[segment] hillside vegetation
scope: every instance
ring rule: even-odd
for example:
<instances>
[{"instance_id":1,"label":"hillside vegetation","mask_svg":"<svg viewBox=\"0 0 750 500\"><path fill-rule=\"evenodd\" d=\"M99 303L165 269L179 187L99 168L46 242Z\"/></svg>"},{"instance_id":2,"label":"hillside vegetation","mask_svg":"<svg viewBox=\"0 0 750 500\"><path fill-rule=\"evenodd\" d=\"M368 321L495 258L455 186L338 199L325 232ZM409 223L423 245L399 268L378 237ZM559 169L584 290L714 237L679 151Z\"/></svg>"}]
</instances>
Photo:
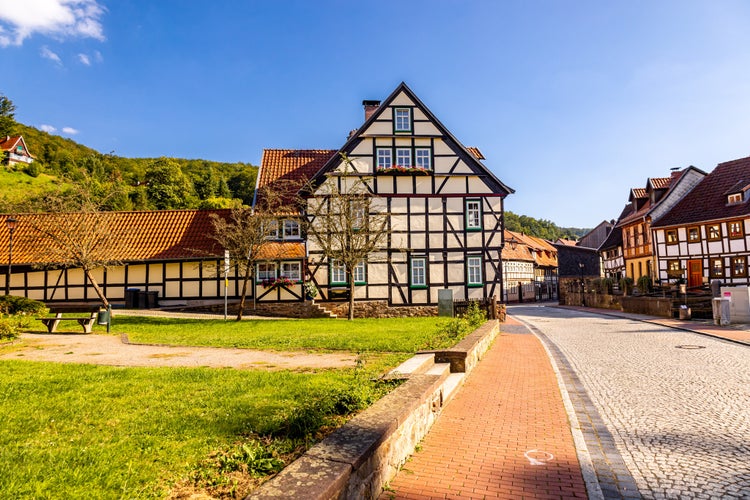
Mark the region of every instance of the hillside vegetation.
<instances>
[{"instance_id":1,"label":"hillside vegetation","mask_svg":"<svg viewBox=\"0 0 750 500\"><path fill-rule=\"evenodd\" d=\"M504 211L506 229L549 240L553 242L560 238L577 240L590 231L590 229L569 227L567 228L559 227L554 223L548 220L541 219L537 219L523 215L518 215L509 211Z\"/></svg>"},{"instance_id":2,"label":"hillside vegetation","mask_svg":"<svg viewBox=\"0 0 750 500\"><path fill-rule=\"evenodd\" d=\"M103 202L101 208L105 210L149 210L228 207L240 204L251 205L258 168L248 163L226 163L200 159L160 158L127 158L99 152L69 139L47 133L36 128L15 122L11 133L22 135L31 153L36 159L33 164L0 169L0 211L7 212L34 211L46 205L40 201L52 194L80 191L81 186L95 194L101 194Z\"/></svg>"}]
</instances>

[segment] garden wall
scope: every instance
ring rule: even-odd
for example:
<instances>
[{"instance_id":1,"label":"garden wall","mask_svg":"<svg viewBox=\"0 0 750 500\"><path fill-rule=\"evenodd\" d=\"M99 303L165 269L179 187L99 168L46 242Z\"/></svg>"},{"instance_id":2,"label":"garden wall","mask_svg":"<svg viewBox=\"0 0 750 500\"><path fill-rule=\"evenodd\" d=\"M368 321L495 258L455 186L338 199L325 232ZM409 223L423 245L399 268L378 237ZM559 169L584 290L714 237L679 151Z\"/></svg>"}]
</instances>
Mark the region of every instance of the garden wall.
<instances>
[{"instance_id":1,"label":"garden wall","mask_svg":"<svg viewBox=\"0 0 750 500\"><path fill-rule=\"evenodd\" d=\"M422 317L437 316L438 312L438 305L420 306L388 306L388 302L384 300L378 300L376 301L356 301L354 304L354 316L358 318L378 318L401 317ZM349 306L348 302L320 302L319 305L340 317L348 317Z\"/></svg>"}]
</instances>

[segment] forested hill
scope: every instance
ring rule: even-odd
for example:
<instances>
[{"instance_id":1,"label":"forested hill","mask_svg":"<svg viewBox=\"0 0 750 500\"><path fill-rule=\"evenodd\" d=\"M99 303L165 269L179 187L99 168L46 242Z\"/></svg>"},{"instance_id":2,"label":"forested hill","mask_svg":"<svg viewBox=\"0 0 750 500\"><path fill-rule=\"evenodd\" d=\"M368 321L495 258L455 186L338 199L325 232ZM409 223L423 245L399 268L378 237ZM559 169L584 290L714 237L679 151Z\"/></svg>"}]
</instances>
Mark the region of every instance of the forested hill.
<instances>
[{"instance_id":1,"label":"forested hill","mask_svg":"<svg viewBox=\"0 0 750 500\"><path fill-rule=\"evenodd\" d=\"M548 240L553 242L560 238L577 240L591 230L584 228L562 228L550 221L542 219L541 220L523 215L518 215L509 211L505 211L505 225L508 230L522 233Z\"/></svg>"},{"instance_id":2,"label":"forested hill","mask_svg":"<svg viewBox=\"0 0 750 500\"><path fill-rule=\"evenodd\" d=\"M101 208L107 210L133 210L199 208L219 208L251 203L257 174L257 167L247 163L226 163L200 159L160 158L128 158L102 153L69 139L54 135L20 123L14 122L11 135L22 135L35 161L27 166L15 165L13 170L0 169L0 212L33 210L42 203L33 203L54 191L83 184L94 187L94 191L108 196Z\"/></svg>"}]
</instances>

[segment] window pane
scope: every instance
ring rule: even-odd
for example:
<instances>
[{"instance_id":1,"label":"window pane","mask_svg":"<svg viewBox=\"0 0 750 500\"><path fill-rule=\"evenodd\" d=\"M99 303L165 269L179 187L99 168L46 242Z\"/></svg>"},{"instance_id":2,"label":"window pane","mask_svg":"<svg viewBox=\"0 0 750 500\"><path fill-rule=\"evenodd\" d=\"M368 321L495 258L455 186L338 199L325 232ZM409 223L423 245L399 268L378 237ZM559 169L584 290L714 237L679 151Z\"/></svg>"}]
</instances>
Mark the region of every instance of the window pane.
<instances>
[{"instance_id":1,"label":"window pane","mask_svg":"<svg viewBox=\"0 0 750 500\"><path fill-rule=\"evenodd\" d=\"M300 235L299 224L297 221L289 220L284 220L284 238L298 238Z\"/></svg>"},{"instance_id":2,"label":"window pane","mask_svg":"<svg viewBox=\"0 0 750 500\"><path fill-rule=\"evenodd\" d=\"M407 131L411 130L410 109L395 109L395 131Z\"/></svg>"},{"instance_id":3,"label":"window pane","mask_svg":"<svg viewBox=\"0 0 750 500\"><path fill-rule=\"evenodd\" d=\"M425 268L426 262L424 258L416 258L411 260L411 282L412 286L422 286L426 285L425 274Z\"/></svg>"},{"instance_id":4,"label":"window pane","mask_svg":"<svg viewBox=\"0 0 750 500\"><path fill-rule=\"evenodd\" d=\"M378 168L389 168L393 166L392 161L392 153L391 149L386 149L382 148L377 150L377 164Z\"/></svg>"},{"instance_id":5,"label":"window pane","mask_svg":"<svg viewBox=\"0 0 750 500\"><path fill-rule=\"evenodd\" d=\"M467 259L468 273L468 284L482 284L481 267L481 257L470 257Z\"/></svg>"},{"instance_id":6,"label":"window pane","mask_svg":"<svg viewBox=\"0 0 750 500\"><path fill-rule=\"evenodd\" d=\"M332 261L331 266L331 276L330 283L346 283L346 276L345 267L343 263L339 263L336 261Z\"/></svg>"},{"instance_id":7,"label":"window pane","mask_svg":"<svg viewBox=\"0 0 750 500\"><path fill-rule=\"evenodd\" d=\"M281 270L281 276L289 279L293 281L300 281L301 277L301 264L298 262L286 262L282 263Z\"/></svg>"},{"instance_id":8,"label":"window pane","mask_svg":"<svg viewBox=\"0 0 750 500\"><path fill-rule=\"evenodd\" d=\"M365 263L366 262L362 261L355 267L354 272L354 281L358 283L363 283L366 281L365 272Z\"/></svg>"},{"instance_id":9,"label":"window pane","mask_svg":"<svg viewBox=\"0 0 750 500\"><path fill-rule=\"evenodd\" d=\"M416 160L414 164L418 167L426 169L431 169L431 159L430 150L425 148L420 148L415 151Z\"/></svg>"},{"instance_id":10,"label":"window pane","mask_svg":"<svg viewBox=\"0 0 750 500\"><path fill-rule=\"evenodd\" d=\"M480 202L477 200L468 200L466 203L467 228L481 228L481 224L480 215L481 212L480 207Z\"/></svg>"},{"instance_id":11,"label":"window pane","mask_svg":"<svg viewBox=\"0 0 750 500\"><path fill-rule=\"evenodd\" d=\"M396 165L404 167L412 167L411 154L411 150L407 148L396 148Z\"/></svg>"},{"instance_id":12,"label":"window pane","mask_svg":"<svg viewBox=\"0 0 750 500\"><path fill-rule=\"evenodd\" d=\"M257 280L261 281L276 278L276 264L268 263L259 263L257 266Z\"/></svg>"}]
</instances>

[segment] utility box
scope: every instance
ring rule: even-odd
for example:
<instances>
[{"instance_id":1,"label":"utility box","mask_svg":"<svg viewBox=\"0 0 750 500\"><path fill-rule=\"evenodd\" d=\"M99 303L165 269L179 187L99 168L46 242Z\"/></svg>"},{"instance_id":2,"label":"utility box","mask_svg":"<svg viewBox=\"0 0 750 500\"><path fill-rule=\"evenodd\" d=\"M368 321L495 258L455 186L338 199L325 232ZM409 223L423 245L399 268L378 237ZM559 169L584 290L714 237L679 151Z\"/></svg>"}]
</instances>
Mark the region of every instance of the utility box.
<instances>
[{"instance_id":1,"label":"utility box","mask_svg":"<svg viewBox=\"0 0 750 500\"><path fill-rule=\"evenodd\" d=\"M728 301L728 306L729 312L726 324L745 323L750 323L750 288L746 286L735 286L733 287L721 286L721 298ZM724 318L724 314L722 314L722 321Z\"/></svg>"},{"instance_id":2,"label":"utility box","mask_svg":"<svg viewBox=\"0 0 750 500\"><path fill-rule=\"evenodd\" d=\"M453 290L449 289L439 289L438 292L438 316L445 317L453 317L454 313Z\"/></svg>"}]
</instances>

